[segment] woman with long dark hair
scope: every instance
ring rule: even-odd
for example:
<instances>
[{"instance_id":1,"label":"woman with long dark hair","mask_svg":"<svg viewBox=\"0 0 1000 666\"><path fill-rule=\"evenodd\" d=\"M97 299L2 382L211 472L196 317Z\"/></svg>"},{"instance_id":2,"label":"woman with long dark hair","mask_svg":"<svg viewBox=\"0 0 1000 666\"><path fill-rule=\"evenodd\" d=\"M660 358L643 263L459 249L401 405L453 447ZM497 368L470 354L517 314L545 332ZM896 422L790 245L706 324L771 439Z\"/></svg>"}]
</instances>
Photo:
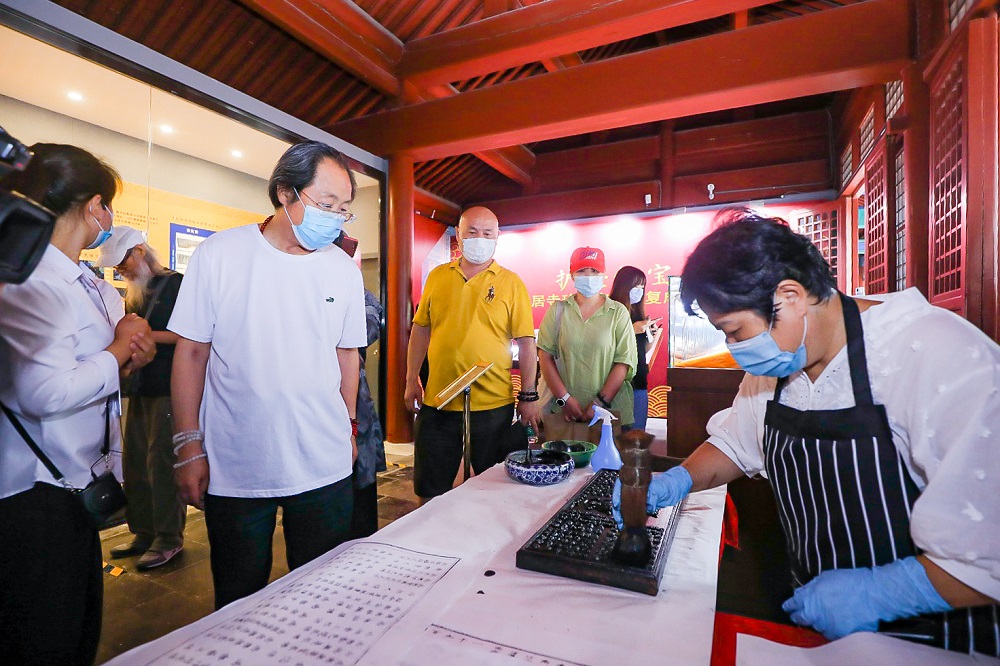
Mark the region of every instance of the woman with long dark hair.
<instances>
[{"instance_id":1,"label":"woman with long dark hair","mask_svg":"<svg viewBox=\"0 0 1000 666\"><path fill-rule=\"evenodd\" d=\"M102 557L98 530L92 525L80 499L50 473L15 427L16 421L59 470L70 487L81 489L110 466L102 451L107 428L118 449L117 419L110 418L122 376L149 362L155 352L149 325L137 315L125 315L118 292L79 264L81 251L98 247L110 236L113 220L111 202L122 184L115 170L83 149L68 145L36 144L31 149L35 155L25 170L8 175L0 185L35 199L58 216L50 243L33 274L21 285L8 285L0 297L0 400L8 412L0 418L0 628L0 664L92 664L100 637L103 589Z\"/></svg>"},{"instance_id":2,"label":"woman with long dark hair","mask_svg":"<svg viewBox=\"0 0 1000 666\"><path fill-rule=\"evenodd\" d=\"M641 269L633 266L623 266L615 276L611 292L611 298L625 306L628 310L636 338L637 356L637 366L632 382L634 401L634 429L645 430L648 413L648 366L646 358L648 337L647 333L653 326L652 322L647 318L644 305L645 297L646 275Z\"/></svg>"}]
</instances>

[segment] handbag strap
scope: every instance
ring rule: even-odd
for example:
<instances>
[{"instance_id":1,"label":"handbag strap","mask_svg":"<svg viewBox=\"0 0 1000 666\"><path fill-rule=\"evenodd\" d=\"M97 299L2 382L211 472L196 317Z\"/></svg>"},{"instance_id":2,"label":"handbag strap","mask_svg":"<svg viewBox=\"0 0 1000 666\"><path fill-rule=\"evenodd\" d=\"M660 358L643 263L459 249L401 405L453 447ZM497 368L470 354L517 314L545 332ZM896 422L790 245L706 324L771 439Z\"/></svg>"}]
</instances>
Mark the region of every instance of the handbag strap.
<instances>
[{"instance_id":1,"label":"handbag strap","mask_svg":"<svg viewBox=\"0 0 1000 666\"><path fill-rule=\"evenodd\" d=\"M554 303L556 308L555 315L555 328L554 332L555 348L555 353L553 356L554 360L559 358L559 348L561 323L565 307L565 300L561 300Z\"/></svg>"},{"instance_id":2,"label":"handbag strap","mask_svg":"<svg viewBox=\"0 0 1000 666\"><path fill-rule=\"evenodd\" d=\"M12 411L0 401L0 406L10 422L21 437L54 478L63 486L71 488L66 478L50 459L37 445ZM102 457L108 456L110 451L110 425L111 397L109 396L106 403L104 440L102 448Z\"/></svg>"}]
</instances>

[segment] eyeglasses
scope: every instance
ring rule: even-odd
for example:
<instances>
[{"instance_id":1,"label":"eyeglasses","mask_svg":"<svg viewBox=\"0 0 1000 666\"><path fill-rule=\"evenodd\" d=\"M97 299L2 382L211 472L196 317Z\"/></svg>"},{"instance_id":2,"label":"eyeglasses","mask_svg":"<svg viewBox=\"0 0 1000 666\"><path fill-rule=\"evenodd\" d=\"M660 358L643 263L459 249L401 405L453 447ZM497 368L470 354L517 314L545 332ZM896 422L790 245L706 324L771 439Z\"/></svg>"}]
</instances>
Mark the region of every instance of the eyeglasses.
<instances>
[{"instance_id":1,"label":"eyeglasses","mask_svg":"<svg viewBox=\"0 0 1000 666\"><path fill-rule=\"evenodd\" d=\"M350 210L346 211L338 210L337 207L332 204L319 202L314 199L303 191L302 192L296 191L296 193L306 198L318 208L323 211L341 214L345 217L344 222L346 224L352 222L356 217Z\"/></svg>"}]
</instances>

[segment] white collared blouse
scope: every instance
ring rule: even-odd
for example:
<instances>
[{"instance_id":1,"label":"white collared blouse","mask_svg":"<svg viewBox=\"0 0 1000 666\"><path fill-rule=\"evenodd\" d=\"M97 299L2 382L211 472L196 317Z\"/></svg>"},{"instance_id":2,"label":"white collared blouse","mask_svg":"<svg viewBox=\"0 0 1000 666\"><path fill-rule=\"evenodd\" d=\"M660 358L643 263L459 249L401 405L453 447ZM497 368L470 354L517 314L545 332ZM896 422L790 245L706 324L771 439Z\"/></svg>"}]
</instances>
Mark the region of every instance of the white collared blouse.
<instances>
[{"instance_id":1,"label":"white collared blouse","mask_svg":"<svg viewBox=\"0 0 1000 666\"><path fill-rule=\"evenodd\" d=\"M944 309L931 306L916 288L896 294L863 297L884 302L861 313L871 386L875 403L885 405L894 444L921 492L913 508L910 529L915 544L940 566L967 585L993 598L1000 598L1000 386L1000 347L968 321ZM708 425L709 440L749 476L764 472L762 445L766 404L773 397L776 379L746 375L733 406L714 415ZM791 375L780 402L797 410L838 410L854 405L847 354L844 347L813 383L803 371Z\"/></svg>"},{"instance_id":2,"label":"white collared blouse","mask_svg":"<svg viewBox=\"0 0 1000 666\"><path fill-rule=\"evenodd\" d=\"M99 460L104 437L106 400L119 390L119 363L107 349L114 337L114 327L125 313L118 291L70 259L53 245L49 245L33 274L22 285L7 285L0 295L0 401L12 410L34 441L74 487L83 488L90 480L90 467ZM0 499L29 489L37 482L56 484L55 480L4 416L0 415ZM111 418L111 449L121 449L118 418Z\"/></svg>"}]
</instances>

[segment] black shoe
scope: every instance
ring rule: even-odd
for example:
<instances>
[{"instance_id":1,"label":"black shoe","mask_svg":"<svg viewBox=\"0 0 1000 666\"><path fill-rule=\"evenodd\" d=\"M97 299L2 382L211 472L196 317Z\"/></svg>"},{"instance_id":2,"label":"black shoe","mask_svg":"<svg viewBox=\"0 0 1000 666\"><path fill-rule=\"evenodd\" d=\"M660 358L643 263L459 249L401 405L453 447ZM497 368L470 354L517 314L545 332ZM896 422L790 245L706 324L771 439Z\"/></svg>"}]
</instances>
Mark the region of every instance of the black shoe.
<instances>
[{"instance_id":1,"label":"black shoe","mask_svg":"<svg viewBox=\"0 0 1000 666\"><path fill-rule=\"evenodd\" d=\"M128 543L111 548L109 554L112 559L116 559L145 553L153 543L136 536Z\"/></svg>"}]
</instances>

